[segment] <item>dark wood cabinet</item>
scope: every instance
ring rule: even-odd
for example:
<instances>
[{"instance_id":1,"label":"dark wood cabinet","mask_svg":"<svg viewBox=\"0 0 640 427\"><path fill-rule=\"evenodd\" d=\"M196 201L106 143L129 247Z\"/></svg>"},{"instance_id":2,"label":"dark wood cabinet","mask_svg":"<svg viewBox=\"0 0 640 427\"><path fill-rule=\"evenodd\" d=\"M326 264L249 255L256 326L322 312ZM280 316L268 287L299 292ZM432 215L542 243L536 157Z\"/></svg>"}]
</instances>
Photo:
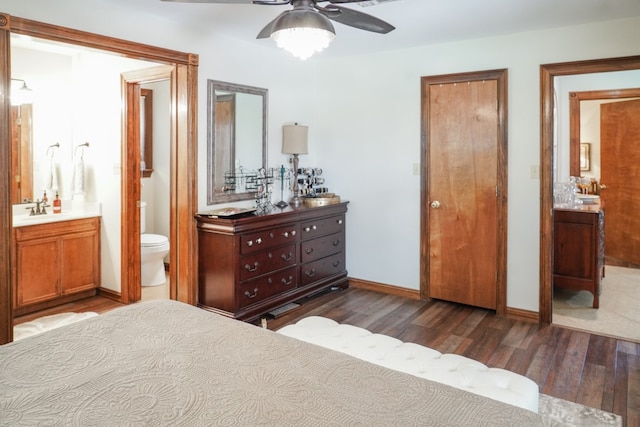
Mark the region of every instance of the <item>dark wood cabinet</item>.
<instances>
[{"instance_id":1,"label":"dark wood cabinet","mask_svg":"<svg viewBox=\"0 0 640 427\"><path fill-rule=\"evenodd\" d=\"M587 290L594 295L593 307L598 309L601 286L601 280L604 276L604 209L599 205L586 205L573 209L554 209L554 235L553 274L554 286L576 290Z\"/></svg>"},{"instance_id":2,"label":"dark wood cabinet","mask_svg":"<svg viewBox=\"0 0 640 427\"><path fill-rule=\"evenodd\" d=\"M347 287L347 275L345 253L345 233L347 202L311 208L306 207L278 209L266 214L221 218L198 215L198 305L202 308L242 320L251 321L274 309L328 287L337 286Z\"/></svg>"}]
</instances>

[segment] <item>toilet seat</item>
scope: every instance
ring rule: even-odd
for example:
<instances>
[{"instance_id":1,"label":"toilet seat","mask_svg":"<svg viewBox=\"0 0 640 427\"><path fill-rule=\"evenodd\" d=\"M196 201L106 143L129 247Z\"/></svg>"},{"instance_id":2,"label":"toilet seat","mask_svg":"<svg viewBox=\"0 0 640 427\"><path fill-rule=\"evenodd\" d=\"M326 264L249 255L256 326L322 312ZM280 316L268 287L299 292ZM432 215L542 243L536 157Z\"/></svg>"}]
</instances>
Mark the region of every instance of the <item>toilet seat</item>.
<instances>
[{"instance_id":1,"label":"toilet seat","mask_svg":"<svg viewBox=\"0 0 640 427\"><path fill-rule=\"evenodd\" d=\"M146 234L141 234L141 247L154 247L166 245L168 242L168 237L162 235L154 234L148 234L144 233Z\"/></svg>"}]
</instances>

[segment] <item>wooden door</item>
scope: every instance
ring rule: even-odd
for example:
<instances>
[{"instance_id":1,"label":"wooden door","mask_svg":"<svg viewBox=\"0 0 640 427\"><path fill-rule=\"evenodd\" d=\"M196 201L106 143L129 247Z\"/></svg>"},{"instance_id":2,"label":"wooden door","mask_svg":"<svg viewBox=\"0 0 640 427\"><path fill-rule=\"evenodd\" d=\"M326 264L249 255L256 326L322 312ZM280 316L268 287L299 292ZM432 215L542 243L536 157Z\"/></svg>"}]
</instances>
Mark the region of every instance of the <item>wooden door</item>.
<instances>
[{"instance_id":1,"label":"wooden door","mask_svg":"<svg viewBox=\"0 0 640 427\"><path fill-rule=\"evenodd\" d=\"M607 187L600 192L605 209L605 255L614 262L632 266L640 267L640 197L640 145L640 100L633 100L601 104L601 183Z\"/></svg>"},{"instance_id":2,"label":"wooden door","mask_svg":"<svg viewBox=\"0 0 640 427\"><path fill-rule=\"evenodd\" d=\"M504 111L500 107L506 88L506 73L502 81L495 77L478 79L471 75L469 80L428 85L426 111L426 179L427 197L423 198L423 214L428 237L423 242L423 253L426 246L427 257L422 260L426 265L427 297L445 300L492 309L499 309L501 315L506 308L504 255L506 236L504 225L506 193L505 162Z\"/></svg>"}]
</instances>

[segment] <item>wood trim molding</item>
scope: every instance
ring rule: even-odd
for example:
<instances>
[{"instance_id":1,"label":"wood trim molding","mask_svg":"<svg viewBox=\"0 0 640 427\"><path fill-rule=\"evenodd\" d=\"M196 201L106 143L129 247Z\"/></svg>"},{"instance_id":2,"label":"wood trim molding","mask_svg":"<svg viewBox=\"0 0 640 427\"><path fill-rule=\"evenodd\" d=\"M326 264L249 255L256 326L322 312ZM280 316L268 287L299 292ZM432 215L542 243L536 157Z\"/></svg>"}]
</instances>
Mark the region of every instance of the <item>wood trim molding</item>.
<instances>
[{"instance_id":1,"label":"wood trim molding","mask_svg":"<svg viewBox=\"0 0 640 427\"><path fill-rule=\"evenodd\" d=\"M392 285L369 281L350 277L348 280L349 286L354 288L368 290L388 295L397 296L417 300L421 300L420 291L400 287ZM536 323L539 323L539 313L537 312L514 308L507 307L505 311L506 313L505 317L510 319Z\"/></svg>"},{"instance_id":2,"label":"wood trim molding","mask_svg":"<svg viewBox=\"0 0 640 427\"><path fill-rule=\"evenodd\" d=\"M5 236L0 241L0 345L12 341L13 337L12 290L12 239L6 237L13 235L12 224L11 181L11 134L10 121L11 111L10 100L8 96L10 85L10 56L2 53L10 50L10 16L0 14L0 169L2 173L0 181L0 235Z\"/></svg>"},{"instance_id":3,"label":"wood trim molding","mask_svg":"<svg viewBox=\"0 0 640 427\"><path fill-rule=\"evenodd\" d=\"M110 299L114 301L121 302L121 294L113 290L108 289L104 288L98 288L97 291L97 295Z\"/></svg>"},{"instance_id":4,"label":"wood trim molding","mask_svg":"<svg viewBox=\"0 0 640 427\"><path fill-rule=\"evenodd\" d=\"M392 285L369 281L350 277L348 280L349 286L355 288L373 291L390 295L403 297L416 300L420 300L421 299L419 290L413 290Z\"/></svg>"},{"instance_id":5,"label":"wood trim molding","mask_svg":"<svg viewBox=\"0 0 640 427\"><path fill-rule=\"evenodd\" d=\"M513 320L524 321L528 322L539 323L539 313L534 311L524 310L515 308L511 308L507 307L506 313L506 317Z\"/></svg>"},{"instance_id":6,"label":"wood trim molding","mask_svg":"<svg viewBox=\"0 0 640 427\"><path fill-rule=\"evenodd\" d=\"M540 132L540 230L539 303L540 323L552 323L552 304L553 292L552 269L553 235L552 231L553 187L553 167L554 159L553 155L554 133L554 77L562 76L640 69L640 56L611 58L540 65L540 115L541 119Z\"/></svg>"}]
</instances>

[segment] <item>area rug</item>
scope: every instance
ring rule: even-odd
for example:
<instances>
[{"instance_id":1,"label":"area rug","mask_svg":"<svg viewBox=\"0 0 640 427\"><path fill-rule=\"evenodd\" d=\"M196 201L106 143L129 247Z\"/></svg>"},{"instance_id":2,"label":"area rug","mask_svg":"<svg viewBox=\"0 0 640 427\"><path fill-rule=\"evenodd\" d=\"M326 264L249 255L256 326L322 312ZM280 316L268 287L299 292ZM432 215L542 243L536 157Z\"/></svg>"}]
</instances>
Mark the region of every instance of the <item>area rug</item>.
<instances>
[{"instance_id":1,"label":"area rug","mask_svg":"<svg viewBox=\"0 0 640 427\"><path fill-rule=\"evenodd\" d=\"M618 415L598 409L585 406L579 404L556 398L543 394L539 394L539 413L542 417L545 426L587 427L596 426L604 427L609 426L622 427L622 417Z\"/></svg>"},{"instance_id":2,"label":"area rug","mask_svg":"<svg viewBox=\"0 0 640 427\"><path fill-rule=\"evenodd\" d=\"M640 342L640 288L640 269L634 269L607 265L605 269L606 275L602 282L602 290L600 296L600 307L596 309L592 307L593 297L589 291L574 291L558 288L554 291L552 324L636 342Z\"/></svg>"},{"instance_id":3,"label":"area rug","mask_svg":"<svg viewBox=\"0 0 640 427\"><path fill-rule=\"evenodd\" d=\"M80 321L98 315L98 313L92 312L75 313L69 312L67 313L63 313L41 317L32 321L26 322L15 326L13 337L14 341L38 334L53 329Z\"/></svg>"}]
</instances>

